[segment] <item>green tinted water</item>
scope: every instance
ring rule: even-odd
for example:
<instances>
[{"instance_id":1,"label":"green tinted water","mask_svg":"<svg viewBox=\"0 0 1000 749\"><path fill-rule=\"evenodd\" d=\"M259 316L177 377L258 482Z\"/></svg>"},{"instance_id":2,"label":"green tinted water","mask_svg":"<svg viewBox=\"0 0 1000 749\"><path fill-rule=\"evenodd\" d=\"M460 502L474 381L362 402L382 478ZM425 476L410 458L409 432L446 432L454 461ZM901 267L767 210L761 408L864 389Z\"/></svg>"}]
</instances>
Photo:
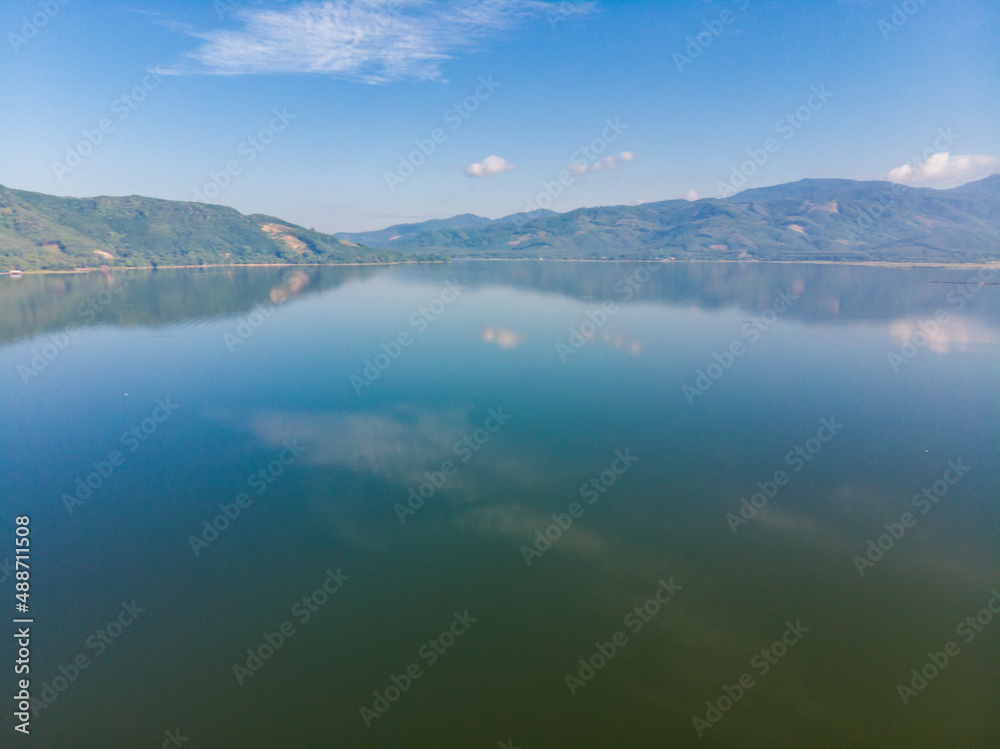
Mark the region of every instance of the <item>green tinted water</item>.
<instances>
[{"instance_id":1,"label":"green tinted water","mask_svg":"<svg viewBox=\"0 0 1000 749\"><path fill-rule=\"evenodd\" d=\"M12 559L14 516L32 516L33 692L52 704L38 704L30 741L38 747L154 747L178 729L189 747L497 747L771 747L994 747L1000 744L1000 626L987 607L1000 581L999 287L927 283L970 279L976 271L794 265L526 263L472 262L429 266L140 272L0 279L0 492L4 558ZM953 656L921 689L913 674L951 643ZM14 695L13 675L4 667L4 695ZM0 582L13 601L13 578Z\"/></svg>"}]
</instances>

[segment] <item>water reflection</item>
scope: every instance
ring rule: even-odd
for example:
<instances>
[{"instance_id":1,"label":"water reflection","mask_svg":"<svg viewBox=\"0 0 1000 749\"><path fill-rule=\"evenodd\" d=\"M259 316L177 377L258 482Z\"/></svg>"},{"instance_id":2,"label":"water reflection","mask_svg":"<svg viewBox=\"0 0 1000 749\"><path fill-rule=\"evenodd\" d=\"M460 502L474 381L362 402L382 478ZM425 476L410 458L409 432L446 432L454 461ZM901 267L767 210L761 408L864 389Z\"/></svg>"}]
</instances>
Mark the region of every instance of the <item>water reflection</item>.
<instances>
[{"instance_id":1,"label":"water reflection","mask_svg":"<svg viewBox=\"0 0 1000 749\"><path fill-rule=\"evenodd\" d=\"M980 348L996 346L1000 339L1000 330L973 317L950 315L941 322L933 318L910 317L891 321L889 329L891 334L902 344L909 342L933 352L941 354L947 354L954 351L968 351Z\"/></svg>"},{"instance_id":2,"label":"water reflection","mask_svg":"<svg viewBox=\"0 0 1000 749\"><path fill-rule=\"evenodd\" d=\"M511 733L520 746L987 747L996 746L997 640L979 637L912 710L901 707L894 685L1000 581L997 426L996 376L1000 299L986 287L958 311L937 279L969 271L792 265L670 264L637 286L620 286L635 264L483 262L384 268L229 269L20 279L0 281L0 392L0 495L46 530L47 558L38 580L50 607L39 673L55 675L125 594L151 602L135 645L122 641L100 678L45 713L38 745L101 747L111 720L131 737L159 734L163 714L175 715L205 745L358 746L490 746ZM351 573L353 584L243 689L230 669L332 565ZM457 608L472 610L477 627L369 731L356 712ZM71 517L58 499L167 394L182 408ZM863 578L852 561L956 457L974 469ZM305 449L200 557L187 540L247 488L247 479L294 441ZM735 534L727 518L831 417L845 427ZM682 388L735 341L749 343L742 326L773 309L779 293L798 297L690 404ZM16 372L43 344L24 338L76 322L75 344L24 384ZM746 671L760 680L701 741L690 722ZM564 678L619 629L628 644L574 696ZM764 676L751 660L799 619L810 632ZM635 631L625 617L671 578L682 587L673 600ZM419 333L411 314L438 296L446 279L469 288ZM240 347L229 348L224 337L258 304L274 311ZM351 381L404 330L413 340L385 357L360 390ZM619 451L630 451L638 460L589 501ZM894 369L889 358L909 341L929 351ZM588 314L609 300L618 306L599 326ZM559 357L574 330L582 345ZM942 308L950 316L919 339Z\"/></svg>"},{"instance_id":3,"label":"water reflection","mask_svg":"<svg viewBox=\"0 0 1000 749\"><path fill-rule=\"evenodd\" d=\"M440 264L387 267L255 268L98 272L82 274L28 275L20 279L0 278L0 343L73 325L109 324L153 326L244 313L260 303L284 304L301 295L313 295L382 275L403 283L438 283L447 278L472 288L507 287L560 295L594 304L608 299L620 304L652 303L712 310L734 307L756 315L771 307L776 291L807 292L787 313L793 318L811 322L851 322L932 317L941 310L954 311L994 327L1000 320L1000 295L993 287L977 286L975 293L962 295L963 286L927 283L933 280L978 280L973 270L762 263L668 263L645 283L624 287L621 281L638 268L636 264L472 261ZM518 346L524 334L499 326L487 326L481 337L505 349ZM966 330L974 342L994 342L985 331ZM618 349L634 350L631 340L606 340Z\"/></svg>"}]
</instances>

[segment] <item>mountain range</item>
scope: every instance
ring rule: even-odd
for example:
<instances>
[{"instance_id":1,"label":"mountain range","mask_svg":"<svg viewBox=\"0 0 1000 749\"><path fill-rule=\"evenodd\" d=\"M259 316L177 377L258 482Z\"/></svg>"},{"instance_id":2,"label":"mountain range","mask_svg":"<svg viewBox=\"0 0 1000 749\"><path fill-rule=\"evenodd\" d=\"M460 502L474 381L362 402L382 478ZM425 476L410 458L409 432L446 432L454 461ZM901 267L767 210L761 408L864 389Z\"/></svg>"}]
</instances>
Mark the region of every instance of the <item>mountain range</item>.
<instances>
[{"instance_id":1,"label":"mountain range","mask_svg":"<svg viewBox=\"0 0 1000 749\"><path fill-rule=\"evenodd\" d=\"M39 270L152 265L372 263L457 258L636 259L864 262L977 262L1000 258L1000 174L948 190L909 187L890 182L816 179L747 190L726 199L672 200L637 205L583 208L564 213L538 211L491 219L469 214L360 233L325 234L262 214L244 215L229 207L138 197L64 198L0 187L0 267Z\"/></svg>"},{"instance_id":2,"label":"mountain range","mask_svg":"<svg viewBox=\"0 0 1000 749\"><path fill-rule=\"evenodd\" d=\"M1000 251L1000 174L950 190L913 188L890 182L816 179L746 190L727 199L674 200L630 206L583 208L565 213L530 216L520 214L493 221L470 214L447 220L395 226L382 231L338 236L407 254L438 253L454 257L621 259L653 257L683 260L796 260L922 262L967 262L999 257Z\"/></svg>"},{"instance_id":3,"label":"mountain range","mask_svg":"<svg viewBox=\"0 0 1000 749\"><path fill-rule=\"evenodd\" d=\"M460 230L507 224L522 225L530 220L559 215L555 211L541 209L536 211L514 214L497 219L492 219L472 214L464 214L445 219L434 219L418 223L394 225L382 230L357 233L335 233L338 238L375 247L414 249L410 244L416 240L416 246L439 243L449 230Z\"/></svg>"}]
</instances>

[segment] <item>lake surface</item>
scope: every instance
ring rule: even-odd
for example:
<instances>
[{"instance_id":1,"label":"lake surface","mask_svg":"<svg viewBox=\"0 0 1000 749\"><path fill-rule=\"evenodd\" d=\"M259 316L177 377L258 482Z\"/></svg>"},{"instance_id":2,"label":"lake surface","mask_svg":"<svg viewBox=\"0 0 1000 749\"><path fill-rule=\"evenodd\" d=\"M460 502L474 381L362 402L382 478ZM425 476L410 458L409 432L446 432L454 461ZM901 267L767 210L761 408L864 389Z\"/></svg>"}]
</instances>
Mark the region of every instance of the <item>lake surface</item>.
<instances>
[{"instance_id":1,"label":"lake surface","mask_svg":"<svg viewBox=\"0 0 1000 749\"><path fill-rule=\"evenodd\" d=\"M13 559L14 517L32 517L32 691L50 700L32 721L32 747L158 747L179 731L190 747L713 747L1000 747L1000 613L1000 524L1000 286L929 282L979 280L975 271L806 265L463 262L386 268L208 269L0 279L0 558ZM10 731L11 668L3 668L4 732ZM13 653L10 617L3 618L4 661ZM0 590L13 599L14 580L1 572Z\"/></svg>"}]
</instances>

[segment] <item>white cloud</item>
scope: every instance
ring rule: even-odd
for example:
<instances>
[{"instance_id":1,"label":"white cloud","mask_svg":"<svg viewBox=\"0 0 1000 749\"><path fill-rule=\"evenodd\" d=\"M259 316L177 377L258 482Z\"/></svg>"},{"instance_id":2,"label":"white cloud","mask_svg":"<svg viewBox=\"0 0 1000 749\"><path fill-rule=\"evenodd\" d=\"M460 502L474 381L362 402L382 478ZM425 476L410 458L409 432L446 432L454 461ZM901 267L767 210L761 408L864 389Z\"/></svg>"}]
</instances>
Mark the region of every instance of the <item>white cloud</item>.
<instances>
[{"instance_id":1,"label":"white cloud","mask_svg":"<svg viewBox=\"0 0 1000 749\"><path fill-rule=\"evenodd\" d=\"M615 156L609 156L604 158L589 165L583 162L574 162L567 166L568 171L575 176L603 171L616 171L621 169L624 162L630 162L634 160L634 154L629 151L625 151Z\"/></svg>"},{"instance_id":2,"label":"white cloud","mask_svg":"<svg viewBox=\"0 0 1000 749\"><path fill-rule=\"evenodd\" d=\"M368 83L381 83L401 79L430 80L441 79L441 64L459 52L474 50L486 37L536 18L542 18L558 4L539 0L445 0L439 3L428 3L423 0L327 0L323 2L302 2L286 9L241 8L233 14L243 28L190 33L203 43L187 55L189 62L177 64L163 71L177 74L196 73L227 75L252 74L319 74Z\"/></svg>"},{"instance_id":3,"label":"white cloud","mask_svg":"<svg viewBox=\"0 0 1000 749\"><path fill-rule=\"evenodd\" d=\"M503 158L495 155L488 157L481 162L468 165L465 171L466 175L472 177L487 177L513 170L517 167L510 163Z\"/></svg>"},{"instance_id":4,"label":"white cloud","mask_svg":"<svg viewBox=\"0 0 1000 749\"><path fill-rule=\"evenodd\" d=\"M891 170L888 174L889 181L906 184L933 184L942 185L962 183L986 176L1000 168L1000 160L996 156L971 154L951 156L949 152L941 152L933 155L922 163L913 165L907 164Z\"/></svg>"},{"instance_id":5,"label":"white cloud","mask_svg":"<svg viewBox=\"0 0 1000 749\"><path fill-rule=\"evenodd\" d=\"M684 200L691 201L695 201L699 199L699 195L697 191L693 189L690 189L682 196Z\"/></svg>"},{"instance_id":6,"label":"white cloud","mask_svg":"<svg viewBox=\"0 0 1000 749\"><path fill-rule=\"evenodd\" d=\"M491 327L481 330L481 336L483 340L495 344L504 349L510 349L516 347L527 338L525 335L504 327Z\"/></svg>"}]
</instances>

